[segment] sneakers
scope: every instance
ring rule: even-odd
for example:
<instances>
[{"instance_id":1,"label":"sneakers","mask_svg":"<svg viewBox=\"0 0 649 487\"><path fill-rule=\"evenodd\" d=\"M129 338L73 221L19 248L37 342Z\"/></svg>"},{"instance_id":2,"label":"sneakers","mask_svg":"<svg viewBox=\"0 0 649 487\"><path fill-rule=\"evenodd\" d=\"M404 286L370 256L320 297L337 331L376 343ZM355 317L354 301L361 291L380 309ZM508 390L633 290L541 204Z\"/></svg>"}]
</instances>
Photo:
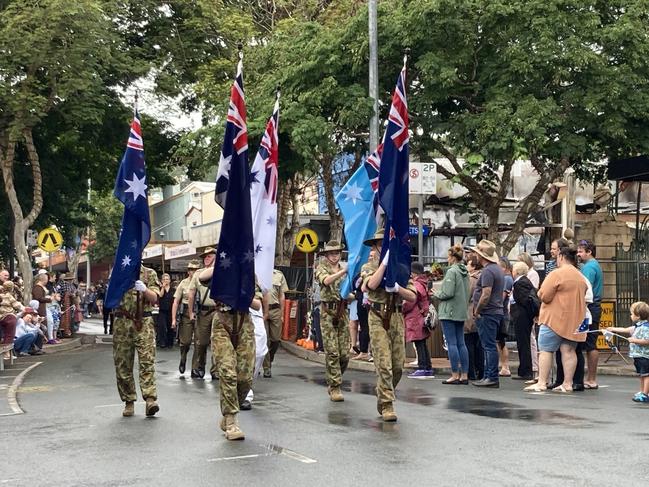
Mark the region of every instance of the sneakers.
<instances>
[{"instance_id":1,"label":"sneakers","mask_svg":"<svg viewBox=\"0 0 649 487\"><path fill-rule=\"evenodd\" d=\"M52 339L50 341L49 339L46 343L49 345L57 344L58 342L56 340Z\"/></svg>"},{"instance_id":2,"label":"sneakers","mask_svg":"<svg viewBox=\"0 0 649 487\"><path fill-rule=\"evenodd\" d=\"M642 392L637 392L632 399L634 402L649 403L649 395L645 394Z\"/></svg>"},{"instance_id":3,"label":"sneakers","mask_svg":"<svg viewBox=\"0 0 649 487\"><path fill-rule=\"evenodd\" d=\"M122 415L124 417L130 417L134 415L134 402L130 401L131 402L126 402L125 405Z\"/></svg>"},{"instance_id":4,"label":"sneakers","mask_svg":"<svg viewBox=\"0 0 649 487\"><path fill-rule=\"evenodd\" d=\"M433 379L435 378L434 374L432 370L427 370L419 369L407 375L408 378L413 379L419 379L423 380L428 379Z\"/></svg>"}]
</instances>

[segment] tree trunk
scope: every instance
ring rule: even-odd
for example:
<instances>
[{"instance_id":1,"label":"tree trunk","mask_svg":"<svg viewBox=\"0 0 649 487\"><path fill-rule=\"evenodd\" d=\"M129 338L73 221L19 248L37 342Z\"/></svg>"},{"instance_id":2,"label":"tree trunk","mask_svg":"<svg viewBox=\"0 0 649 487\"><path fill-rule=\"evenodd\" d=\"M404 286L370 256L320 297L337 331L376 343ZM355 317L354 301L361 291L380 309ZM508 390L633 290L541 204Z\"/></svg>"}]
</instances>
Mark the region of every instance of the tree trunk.
<instances>
[{"instance_id":1,"label":"tree trunk","mask_svg":"<svg viewBox=\"0 0 649 487\"><path fill-rule=\"evenodd\" d=\"M80 244L75 249L71 259L69 255L66 251L66 261L69 274L73 276L76 281L77 279L79 262L81 254L80 249ZM86 284L89 286L89 283Z\"/></svg>"},{"instance_id":2,"label":"tree trunk","mask_svg":"<svg viewBox=\"0 0 649 487\"><path fill-rule=\"evenodd\" d=\"M322 174L322 178L327 209L330 219L330 231L329 240L336 240L340 242L342 238L342 220L339 214L335 203L334 190L333 158L326 156L321 159Z\"/></svg>"},{"instance_id":3,"label":"tree trunk","mask_svg":"<svg viewBox=\"0 0 649 487\"><path fill-rule=\"evenodd\" d=\"M24 282L23 298L27 303L31 298L31 293L33 281L31 261L25 239L26 230L30 228L42 210L42 180L39 157L33 142L31 129L24 129L22 134L30 165L32 169L33 187L33 202L31 210L25 218L15 189L13 169L16 147L18 143L17 138L10 138L8 142L1 166L3 178L3 187L7 195L12 213L14 218L13 239L21 276Z\"/></svg>"},{"instance_id":4,"label":"tree trunk","mask_svg":"<svg viewBox=\"0 0 649 487\"><path fill-rule=\"evenodd\" d=\"M285 232L287 231L288 213L291 201L290 198L290 192L292 184L292 179L290 179L279 185L278 196L278 210L277 227L276 242L275 259L276 265L289 265L290 257L287 262L284 243L285 239Z\"/></svg>"}]
</instances>

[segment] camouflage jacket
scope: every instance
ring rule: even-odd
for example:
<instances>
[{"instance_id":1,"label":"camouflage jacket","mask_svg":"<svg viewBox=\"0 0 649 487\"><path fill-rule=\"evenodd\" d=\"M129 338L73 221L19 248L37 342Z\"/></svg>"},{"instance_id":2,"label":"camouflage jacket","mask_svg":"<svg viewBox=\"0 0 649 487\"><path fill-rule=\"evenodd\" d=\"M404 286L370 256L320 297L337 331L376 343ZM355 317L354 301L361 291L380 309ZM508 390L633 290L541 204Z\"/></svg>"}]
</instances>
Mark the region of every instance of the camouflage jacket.
<instances>
[{"instance_id":1,"label":"camouflage jacket","mask_svg":"<svg viewBox=\"0 0 649 487\"><path fill-rule=\"evenodd\" d=\"M158 293L159 289L159 284L156 272L152 269L141 266L140 278L145 284L149 290ZM127 291L122 298L120 305L120 309L134 316L137 310L136 301L137 293L134 288ZM143 312L151 312L153 305L144 299Z\"/></svg>"},{"instance_id":2,"label":"camouflage jacket","mask_svg":"<svg viewBox=\"0 0 649 487\"><path fill-rule=\"evenodd\" d=\"M341 269L335 269L330 262L323 258L323 262L320 263L316 271L316 278L320 286L320 296L321 302L331 302L340 301L341 299L340 291L342 282L346 275L341 276L328 286L324 284L324 279L340 270Z\"/></svg>"},{"instance_id":3,"label":"camouflage jacket","mask_svg":"<svg viewBox=\"0 0 649 487\"><path fill-rule=\"evenodd\" d=\"M368 294L368 300L373 303L387 304L389 294L383 287L379 287L374 290L367 288ZM379 264L378 260L373 260L363 265L361 271L361 276L363 284L367 287L367 282L374 273L378 270ZM416 294L416 289L413 280L409 279L407 286L407 288ZM401 303L402 299L401 297L397 297L396 304Z\"/></svg>"}]
</instances>

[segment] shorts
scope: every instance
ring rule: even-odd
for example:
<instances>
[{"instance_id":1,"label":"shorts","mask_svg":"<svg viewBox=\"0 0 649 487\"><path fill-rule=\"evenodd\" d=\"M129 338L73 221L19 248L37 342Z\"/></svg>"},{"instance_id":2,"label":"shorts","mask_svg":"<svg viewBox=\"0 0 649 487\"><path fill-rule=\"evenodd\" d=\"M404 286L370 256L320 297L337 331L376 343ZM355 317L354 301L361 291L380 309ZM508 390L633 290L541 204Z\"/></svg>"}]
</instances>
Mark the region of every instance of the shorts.
<instances>
[{"instance_id":1,"label":"shorts","mask_svg":"<svg viewBox=\"0 0 649 487\"><path fill-rule=\"evenodd\" d=\"M577 342L565 339L557 334L548 326L542 324L539 329L538 344L538 348L540 352L557 352L562 344L566 344L572 347L576 348L578 344Z\"/></svg>"},{"instance_id":2,"label":"shorts","mask_svg":"<svg viewBox=\"0 0 649 487\"><path fill-rule=\"evenodd\" d=\"M503 316L498 328L496 337L496 341L502 348L510 338L508 332L510 325L510 318L507 316Z\"/></svg>"},{"instance_id":3,"label":"shorts","mask_svg":"<svg viewBox=\"0 0 649 487\"><path fill-rule=\"evenodd\" d=\"M592 317L591 325L590 323L589 327L589 331L599 330L599 328L601 317L601 303L591 303L587 305ZM584 345L583 349L589 352L597 349L597 339L599 335L598 333L591 333L593 332L587 334L586 341Z\"/></svg>"},{"instance_id":4,"label":"shorts","mask_svg":"<svg viewBox=\"0 0 649 487\"><path fill-rule=\"evenodd\" d=\"M649 359L644 357L634 357L634 364L637 372L641 377L645 377L649 376Z\"/></svg>"},{"instance_id":5,"label":"shorts","mask_svg":"<svg viewBox=\"0 0 649 487\"><path fill-rule=\"evenodd\" d=\"M355 300L349 305L349 320L352 321L358 321L358 312L357 305L358 307L358 302L359 301Z\"/></svg>"}]
</instances>

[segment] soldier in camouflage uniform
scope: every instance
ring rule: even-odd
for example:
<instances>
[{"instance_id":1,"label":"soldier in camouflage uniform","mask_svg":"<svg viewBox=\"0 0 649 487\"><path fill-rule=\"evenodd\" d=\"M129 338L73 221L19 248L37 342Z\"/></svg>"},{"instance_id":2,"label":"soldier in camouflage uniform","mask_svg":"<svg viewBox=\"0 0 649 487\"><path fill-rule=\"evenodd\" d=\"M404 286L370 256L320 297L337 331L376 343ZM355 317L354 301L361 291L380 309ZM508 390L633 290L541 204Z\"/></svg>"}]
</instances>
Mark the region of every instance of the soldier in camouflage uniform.
<instances>
[{"instance_id":1,"label":"soldier in camouflage uniform","mask_svg":"<svg viewBox=\"0 0 649 487\"><path fill-rule=\"evenodd\" d=\"M342 281L347 272L347 268L339 262L343 248L339 242L331 240L327 243L322 253L325 257L316 270L316 278L320 286L321 307L320 314L320 323L325 354L326 380L331 401L338 402L345 400L340 388L342 381L342 375L345 371L349 362L350 337L348 321L347 302L341 298L340 291Z\"/></svg>"},{"instance_id":2,"label":"soldier in camouflage uniform","mask_svg":"<svg viewBox=\"0 0 649 487\"><path fill-rule=\"evenodd\" d=\"M152 315L152 307L158 300L159 285L155 271L141 266L140 280L136 281L134 288L126 292L122 298L119 308L114 310L115 318L113 329L113 354L116 372L117 386L121 400L126 403L122 415L128 417L134 415L134 403L137 397L133 374L134 356L137 350L139 366L139 381L142 395L146 403L146 416L153 416L158 412L157 395L155 373L155 324Z\"/></svg>"},{"instance_id":3,"label":"soldier in camouflage uniform","mask_svg":"<svg viewBox=\"0 0 649 487\"><path fill-rule=\"evenodd\" d=\"M186 358L194 336L195 323L190 320L189 309L194 307L192 301L191 306L188 297L189 284L196 270L201 267L198 261L192 260L188 265L188 277L182 280L176 289L172 310L172 329L175 330L180 326L178 334L180 345L180 359L179 370L180 374L184 374L186 367Z\"/></svg>"},{"instance_id":4,"label":"soldier in camouflage uniform","mask_svg":"<svg viewBox=\"0 0 649 487\"><path fill-rule=\"evenodd\" d=\"M220 403L221 410L223 417L220 423L220 427L228 440L243 440L245 436L238 423L238 415L240 408L252 386L255 363L255 339L254 328L249 311L238 312L223 303L217 302L216 311L213 317L211 343L213 355L218 363ZM250 305L253 309L258 310L262 309L262 294L261 289L256 283L255 288L255 295ZM214 267L200 271L200 280L211 279Z\"/></svg>"},{"instance_id":5,"label":"soldier in camouflage uniform","mask_svg":"<svg viewBox=\"0 0 649 487\"><path fill-rule=\"evenodd\" d=\"M209 276L198 279L200 272L195 273L189 285L188 292L188 301L194 303L197 299L196 308L196 313L193 306L189 310L190 322L195 323L194 344L194 350L192 360L191 378L203 378L205 373L206 359L207 351L210 346L211 330L213 317L216 310L216 304L210 296L211 270ZM204 270L211 269L214 264L216 253L216 249L209 247L201 254L204 262ZM214 355L212 359L210 371L212 380L218 380L218 373Z\"/></svg>"},{"instance_id":6,"label":"soldier in camouflage uniform","mask_svg":"<svg viewBox=\"0 0 649 487\"><path fill-rule=\"evenodd\" d=\"M268 347L268 352L265 357L263 364L264 371L263 376L266 378L272 378L271 367L276 352L279 348L281 337L285 303L285 294L288 290L288 286L284 274L278 269L274 269L272 276L272 286L266 294L266 298L268 304L264 321L265 321Z\"/></svg>"},{"instance_id":7,"label":"soldier in camouflage uniform","mask_svg":"<svg viewBox=\"0 0 649 487\"><path fill-rule=\"evenodd\" d=\"M397 421L397 416L394 410L395 389L401 377L405 358L404 325L401 303L403 299L413 302L416 300L416 291L413 283L410 279L406 289L396 285L393 292L389 292L381 286L387 265L387 253L382 262L377 261L381 253L384 230L380 229L376 233L374 237L365 241L365 245L371 246L376 253L377 258L371 260L362 267L361 276L363 283L363 291L368 293L368 299L370 303L369 328L372 351L377 377L377 409L384 421Z\"/></svg>"}]
</instances>

